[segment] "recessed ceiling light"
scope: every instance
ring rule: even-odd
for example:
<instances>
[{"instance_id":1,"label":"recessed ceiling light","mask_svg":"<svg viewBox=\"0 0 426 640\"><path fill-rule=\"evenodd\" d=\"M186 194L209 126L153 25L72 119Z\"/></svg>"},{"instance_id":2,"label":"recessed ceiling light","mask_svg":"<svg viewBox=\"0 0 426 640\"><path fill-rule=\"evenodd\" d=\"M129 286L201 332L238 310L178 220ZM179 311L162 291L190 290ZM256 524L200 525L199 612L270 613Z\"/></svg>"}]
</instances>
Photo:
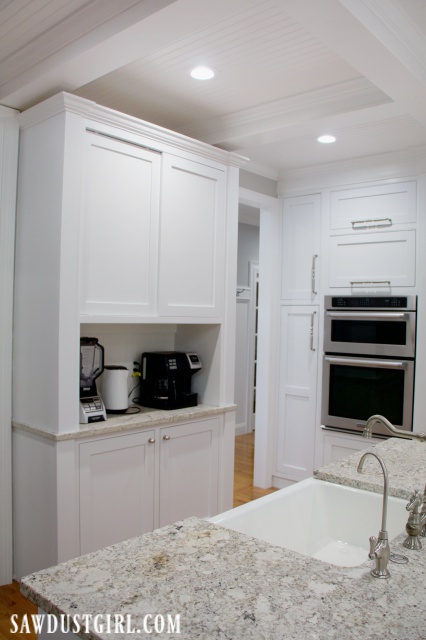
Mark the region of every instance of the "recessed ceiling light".
<instances>
[{"instance_id":1,"label":"recessed ceiling light","mask_svg":"<svg viewBox=\"0 0 426 640\"><path fill-rule=\"evenodd\" d=\"M190 74L192 78L199 80L207 80L211 79L215 76L215 72L212 68L205 66L198 66L192 69L191 68Z\"/></svg>"},{"instance_id":2,"label":"recessed ceiling light","mask_svg":"<svg viewBox=\"0 0 426 640\"><path fill-rule=\"evenodd\" d=\"M336 137L332 135L323 135L317 138L318 142L328 144L328 143L332 143L336 141Z\"/></svg>"}]
</instances>

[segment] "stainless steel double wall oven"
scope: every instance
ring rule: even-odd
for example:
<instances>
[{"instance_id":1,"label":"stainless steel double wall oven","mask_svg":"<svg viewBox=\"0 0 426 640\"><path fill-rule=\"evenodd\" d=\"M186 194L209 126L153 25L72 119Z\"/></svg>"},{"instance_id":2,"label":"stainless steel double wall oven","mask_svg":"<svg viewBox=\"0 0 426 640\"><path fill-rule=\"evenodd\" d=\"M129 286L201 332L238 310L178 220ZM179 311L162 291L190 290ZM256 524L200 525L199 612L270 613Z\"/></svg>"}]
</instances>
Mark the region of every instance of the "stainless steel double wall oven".
<instances>
[{"instance_id":1,"label":"stainless steel double wall oven","mask_svg":"<svg viewBox=\"0 0 426 640\"><path fill-rule=\"evenodd\" d=\"M397 427L408 431L412 430L416 336L416 296L371 297L365 296L325 296L322 424L329 428L353 432L361 432L367 420L373 414L382 414ZM380 425L376 425L373 435L389 435Z\"/></svg>"}]
</instances>

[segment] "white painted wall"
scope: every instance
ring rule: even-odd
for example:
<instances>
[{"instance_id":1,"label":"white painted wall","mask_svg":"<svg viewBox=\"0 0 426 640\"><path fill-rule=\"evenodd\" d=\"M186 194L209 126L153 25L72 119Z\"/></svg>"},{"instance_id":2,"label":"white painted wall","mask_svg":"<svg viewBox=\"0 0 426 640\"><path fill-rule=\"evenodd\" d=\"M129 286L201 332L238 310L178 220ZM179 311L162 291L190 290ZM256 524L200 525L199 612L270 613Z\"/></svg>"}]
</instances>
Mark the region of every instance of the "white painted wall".
<instances>
[{"instance_id":1,"label":"white painted wall","mask_svg":"<svg viewBox=\"0 0 426 640\"><path fill-rule=\"evenodd\" d=\"M238 226L238 256L237 279L237 286L242 287L249 286L249 281L250 261L258 262L259 258L259 226L241 223Z\"/></svg>"}]
</instances>

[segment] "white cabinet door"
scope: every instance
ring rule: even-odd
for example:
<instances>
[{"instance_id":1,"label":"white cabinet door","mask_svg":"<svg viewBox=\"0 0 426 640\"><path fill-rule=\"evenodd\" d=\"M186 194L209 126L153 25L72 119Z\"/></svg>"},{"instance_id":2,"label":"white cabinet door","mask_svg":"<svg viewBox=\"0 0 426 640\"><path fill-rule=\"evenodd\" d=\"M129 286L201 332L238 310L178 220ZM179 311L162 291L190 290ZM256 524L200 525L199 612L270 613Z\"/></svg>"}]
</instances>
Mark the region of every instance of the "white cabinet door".
<instances>
[{"instance_id":1,"label":"white cabinet door","mask_svg":"<svg viewBox=\"0 0 426 640\"><path fill-rule=\"evenodd\" d=\"M314 457L316 402L317 369L318 363L318 306L283 306L281 310L281 325L278 416L276 448L276 471L278 475L292 481L298 481L311 476L313 471Z\"/></svg>"},{"instance_id":2,"label":"white cabinet door","mask_svg":"<svg viewBox=\"0 0 426 640\"><path fill-rule=\"evenodd\" d=\"M375 439L366 439L361 436L353 436L346 434L333 433L328 431L323 431L323 460L321 466L338 461L354 453L370 447L374 444L381 442L383 440Z\"/></svg>"},{"instance_id":3,"label":"white cabinet door","mask_svg":"<svg viewBox=\"0 0 426 640\"><path fill-rule=\"evenodd\" d=\"M127 143L93 133L87 133L86 145L85 190L81 226L81 290L82 294L81 315L114 316L133 316L154 315L156 310L159 208L161 154Z\"/></svg>"},{"instance_id":4,"label":"white cabinet door","mask_svg":"<svg viewBox=\"0 0 426 640\"><path fill-rule=\"evenodd\" d=\"M160 429L160 527L190 516L205 517L215 515L218 509L218 474L219 452L218 446L219 430L219 418L175 426Z\"/></svg>"},{"instance_id":5,"label":"white cabinet door","mask_svg":"<svg viewBox=\"0 0 426 640\"><path fill-rule=\"evenodd\" d=\"M416 223L416 181L375 185L332 191L330 195L331 211L331 229L352 229L353 231L370 228L389 228L396 224Z\"/></svg>"},{"instance_id":6,"label":"white cabinet door","mask_svg":"<svg viewBox=\"0 0 426 640\"><path fill-rule=\"evenodd\" d=\"M318 298L319 284L319 264L321 199L319 194L315 195L287 198L283 202L282 249L282 266L281 299L289 301L306 301L313 302Z\"/></svg>"},{"instance_id":7,"label":"white cabinet door","mask_svg":"<svg viewBox=\"0 0 426 640\"><path fill-rule=\"evenodd\" d=\"M160 246L159 310L160 316L214 317L219 318L221 313L221 293L223 289L223 278L225 258L224 240L226 201L226 171L165 154L163 158Z\"/></svg>"},{"instance_id":8,"label":"white cabinet door","mask_svg":"<svg viewBox=\"0 0 426 640\"><path fill-rule=\"evenodd\" d=\"M386 287L415 286L415 269L416 253L415 230L411 231L363 233L330 237L330 262L329 287Z\"/></svg>"},{"instance_id":9,"label":"white cabinet door","mask_svg":"<svg viewBox=\"0 0 426 640\"><path fill-rule=\"evenodd\" d=\"M79 444L80 466L80 553L84 554L149 531L154 530L154 484L155 432L152 430L139 433L94 440Z\"/></svg>"}]
</instances>

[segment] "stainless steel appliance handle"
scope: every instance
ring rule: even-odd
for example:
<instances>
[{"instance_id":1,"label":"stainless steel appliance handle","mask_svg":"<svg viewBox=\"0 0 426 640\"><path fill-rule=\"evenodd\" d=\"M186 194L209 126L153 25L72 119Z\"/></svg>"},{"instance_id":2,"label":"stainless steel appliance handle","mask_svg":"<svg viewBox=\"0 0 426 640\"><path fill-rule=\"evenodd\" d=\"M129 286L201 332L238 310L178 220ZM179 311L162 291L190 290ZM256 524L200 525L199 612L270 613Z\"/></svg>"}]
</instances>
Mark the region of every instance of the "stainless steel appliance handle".
<instances>
[{"instance_id":1,"label":"stainless steel appliance handle","mask_svg":"<svg viewBox=\"0 0 426 640\"><path fill-rule=\"evenodd\" d=\"M380 219L375 219L357 220L351 221L351 224L354 229L367 228L373 226L392 226L392 218L382 218Z\"/></svg>"},{"instance_id":2,"label":"stainless steel appliance handle","mask_svg":"<svg viewBox=\"0 0 426 640\"><path fill-rule=\"evenodd\" d=\"M407 363L402 361L378 360L367 358L363 359L347 357L348 358L325 356L325 360L333 364L341 364L349 366L354 365L358 365L372 367L403 369L405 368Z\"/></svg>"},{"instance_id":3,"label":"stainless steel appliance handle","mask_svg":"<svg viewBox=\"0 0 426 640\"><path fill-rule=\"evenodd\" d=\"M315 347L314 346L314 327L316 311L313 311L311 314L310 336L310 347L311 351L316 351Z\"/></svg>"},{"instance_id":4,"label":"stainless steel appliance handle","mask_svg":"<svg viewBox=\"0 0 426 640\"><path fill-rule=\"evenodd\" d=\"M392 281L388 280L378 280L376 281L350 281L351 286L352 285L386 285L390 286Z\"/></svg>"},{"instance_id":5,"label":"stainless steel appliance handle","mask_svg":"<svg viewBox=\"0 0 426 640\"><path fill-rule=\"evenodd\" d=\"M316 260L318 257L318 255L314 253L312 260L312 266L311 283L311 287L312 293L316 295L317 294L316 287Z\"/></svg>"},{"instance_id":6,"label":"stainless steel appliance handle","mask_svg":"<svg viewBox=\"0 0 426 640\"><path fill-rule=\"evenodd\" d=\"M402 319L400 320L407 319L408 314L403 312L353 312L339 311L327 311L326 315L331 318L348 319L396 319L394 320Z\"/></svg>"}]
</instances>

